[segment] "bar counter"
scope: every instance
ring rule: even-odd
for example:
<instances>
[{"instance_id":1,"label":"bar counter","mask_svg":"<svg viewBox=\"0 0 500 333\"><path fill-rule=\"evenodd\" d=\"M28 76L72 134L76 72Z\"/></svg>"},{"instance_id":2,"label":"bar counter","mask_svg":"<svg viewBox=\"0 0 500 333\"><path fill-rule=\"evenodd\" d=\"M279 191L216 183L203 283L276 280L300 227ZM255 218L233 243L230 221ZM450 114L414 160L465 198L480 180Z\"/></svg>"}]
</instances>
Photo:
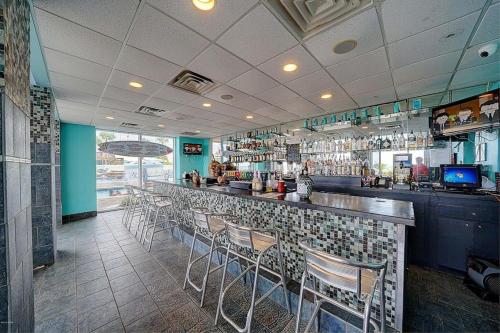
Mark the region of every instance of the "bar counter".
<instances>
[{"instance_id":1,"label":"bar counter","mask_svg":"<svg viewBox=\"0 0 500 333\"><path fill-rule=\"evenodd\" d=\"M191 182L179 181L172 182L162 181L154 181L154 191L169 195L172 198L179 222L188 229L192 229L192 216L188 208L197 206L206 207L213 212L225 212L230 211L241 217L241 223L248 226L264 228L274 228L280 231L280 238L285 264L286 275L295 281L300 281L303 270L303 256L297 242L304 237L314 237L326 251L337 255L362 261L379 260L387 259L388 263L385 286L386 294L386 317L387 325L402 332L405 254L407 227L414 226L413 203L404 201L363 197L339 194L314 192L308 200L301 200L296 193L280 194L263 194L245 190L231 188L227 186L205 185L194 187ZM353 294L333 289L329 291L331 296L351 307L361 309L362 301L356 301ZM378 320L378 293L376 293L372 316ZM277 269L276 260L270 259L265 264Z\"/></svg>"}]
</instances>

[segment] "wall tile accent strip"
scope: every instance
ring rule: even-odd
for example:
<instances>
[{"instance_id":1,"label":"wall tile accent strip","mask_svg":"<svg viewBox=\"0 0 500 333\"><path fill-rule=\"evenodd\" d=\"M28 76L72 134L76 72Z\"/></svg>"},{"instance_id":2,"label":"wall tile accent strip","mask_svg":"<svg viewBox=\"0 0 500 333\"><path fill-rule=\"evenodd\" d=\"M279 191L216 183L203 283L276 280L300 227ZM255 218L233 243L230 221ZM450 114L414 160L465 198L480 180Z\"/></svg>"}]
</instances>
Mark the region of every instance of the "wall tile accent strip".
<instances>
[{"instance_id":1,"label":"wall tile accent strip","mask_svg":"<svg viewBox=\"0 0 500 333\"><path fill-rule=\"evenodd\" d=\"M231 212L241 217L241 224L261 228L277 228L281 233L281 242L285 265L286 275L296 281L300 281L304 266L302 250L298 247L298 240L308 236L316 239L321 247L333 254L362 261L371 260L381 260L387 257L388 263L388 270L386 276L386 315L388 325L395 327L396 308L397 272L398 249L396 224L388 222L316 210L306 210L284 204L242 198L211 192L197 190L160 182L154 182L155 191L167 194L173 199L173 206L177 208L176 220L187 227L192 228L192 217L188 207L207 207L210 211L219 212ZM347 305L362 311L363 302L357 298L353 293L343 292L337 289L326 288L329 295ZM379 297L378 291L375 296L375 305L371 313L374 318L379 319L378 301ZM277 259L266 260L265 264L277 270ZM223 237L219 240L224 243Z\"/></svg>"},{"instance_id":2,"label":"wall tile accent strip","mask_svg":"<svg viewBox=\"0 0 500 333\"><path fill-rule=\"evenodd\" d=\"M51 89L47 87L32 86L30 90L31 128L31 142L35 143L50 144L51 142L51 109L52 105L51 96Z\"/></svg>"}]
</instances>

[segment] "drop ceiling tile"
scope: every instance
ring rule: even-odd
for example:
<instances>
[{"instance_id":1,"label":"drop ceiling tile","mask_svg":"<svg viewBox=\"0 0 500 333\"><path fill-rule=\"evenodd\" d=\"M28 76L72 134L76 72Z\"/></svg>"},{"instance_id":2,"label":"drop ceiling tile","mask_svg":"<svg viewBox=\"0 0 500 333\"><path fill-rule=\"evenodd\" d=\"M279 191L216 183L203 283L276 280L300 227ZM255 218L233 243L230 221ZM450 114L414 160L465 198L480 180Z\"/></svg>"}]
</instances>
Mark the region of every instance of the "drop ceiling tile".
<instances>
[{"instance_id":1,"label":"drop ceiling tile","mask_svg":"<svg viewBox=\"0 0 500 333\"><path fill-rule=\"evenodd\" d=\"M297 41L269 11L261 4L247 14L220 37L217 42L220 45L253 65L257 65L278 54L296 45Z\"/></svg>"},{"instance_id":2,"label":"drop ceiling tile","mask_svg":"<svg viewBox=\"0 0 500 333\"><path fill-rule=\"evenodd\" d=\"M51 71L69 75L86 80L103 83L106 83L107 80L111 71L111 68L86 60L50 49L46 48L44 50L48 70Z\"/></svg>"},{"instance_id":3,"label":"drop ceiling tile","mask_svg":"<svg viewBox=\"0 0 500 333\"><path fill-rule=\"evenodd\" d=\"M393 70L393 76L395 84L399 85L414 81L420 80L447 73L451 73L453 72L462 52L463 51L458 51L449 53L401 67Z\"/></svg>"},{"instance_id":4,"label":"drop ceiling tile","mask_svg":"<svg viewBox=\"0 0 500 333\"><path fill-rule=\"evenodd\" d=\"M224 83L247 71L251 68L248 64L220 47L216 45L212 45L199 55L187 66L190 70L203 75L215 81Z\"/></svg>"},{"instance_id":5,"label":"drop ceiling tile","mask_svg":"<svg viewBox=\"0 0 500 333\"><path fill-rule=\"evenodd\" d=\"M353 95L358 95L367 93L373 91L379 90L390 87L393 87L393 83L392 81L390 72L386 72L378 74L372 76L363 78L343 85L348 94Z\"/></svg>"},{"instance_id":6,"label":"drop ceiling tile","mask_svg":"<svg viewBox=\"0 0 500 333\"><path fill-rule=\"evenodd\" d=\"M139 105L143 103L149 96L142 94L124 89L122 89L108 85L106 88L102 97L109 98L127 103Z\"/></svg>"},{"instance_id":7,"label":"drop ceiling tile","mask_svg":"<svg viewBox=\"0 0 500 333\"><path fill-rule=\"evenodd\" d=\"M364 107L374 105L391 102L396 101L396 97L394 87L386 88L358 95L351 96L354 100L360 107Z\"/></svg>"},{"instance_id":8,"label":"drop ceiling tile","mask_svg":"<svg viewBox=\"0 0 500 333\"><path fill-rule=\"evenodd\" d=\"M320 108L309 101L301 97L297 97L288 100L281 103L281 108L288 112L296 115L302 118L312 116L316 116L323 113Z\"/></svg>"},{"instance_id":9,"label":"drop ceiling tile","mask_svg":"<svg viewBox=\"0 0 500 333\"><path fill-rule=\"evenodd\" d=\"M448 83L451 77L452 73L445 74L434 76L400 85L396 85L396 90L399 98L403 98L404 99L418 96L431 94L440 92L445 91Z\"/></svg>"},{"instance_id":10,"label":"drop ceiling tile","mask_svg":"<svg viewBox=\"0 0 500 333\"><path fill-rule=\"evenodd\" d=\"M81 113L81 112L69 109L64 109L64 108L59 110L60 119L63 123L64 122L79 124L88 125L90 124L92 120L93 114L89 114Z\"/></svg>"},{"instance_id":11,"label":"drop ceiling tile","mask_svg":"<svg viewBox=\"0 0 500 333\"><path fill-rule=\"evenodd\" d=\"M249 111L244 110L231 105L226 104L219 102L215 100L204 97L200 97L189 103L189 107L190 106L197 108L226 116L233 117L241 119L244 119L245 116L249 114ZM208 108L203 106L203 103L209 103L212 105Z\"/></svg>"},{"instance_id":12,"label":"drop ceiling tile","mask_svg":"<svg viewBox=\"0 0 500 333\"><path fill-rule=\"evenodd\" d=\"M177 75L183 68L156 56L135 48L131 46L127 45L124 49L119 58L115 67L117 69L151 80L162 83L167 83Z\"/></svg>"},{"instance_id":13,"label":"drop ceiling tile","mask_svg":"<svg viewBox=\"0 0 500 333\"><path fill-rule=\"evenodd\" d=\"M306 97L309 101L322 108L326 105L330 105L338 100L350 99L349 95L338 85L335 85L328 88L317 91L310 95ZM320 97L325 94L332 94L332 98L326 99Z\"/></svg>"},{"instance_id":14,"label":"drop ceiling tile","mask_svg":"<svg viewBox=\"0 0 500 333\"><path fill-rule=\"evenodd\" d=\"M101 107L119 110L129 111L134 111L139 108L139 104L137 103L131 103L116 99L106 97L102 97L99 105Z\"/></svg>"},{"instance_id":15,"label":"drop ceiling tile","mask_svg":"<svg viewBox=\"0 0 500 333\"><path fill-rule=\"evenodd\" d=\"M51 85L58 87L62 87L68 90L73 90L89 94L96 96L100 96L104 88L104 84L86 80L60 73L54 72L49 71L49 76L51 80Z\"/></svg>"},{"instance_id":16,"label":"drop ceiling tile","mask_svg":"<svg viewBox=\"0 0 500 333\"><path fill-rule=\"evenodd\" d=\"M266 90L276 87L279 83L265 74L260 71L256 69L251 69L251 70L243 74L228 82L227 84L231 87L235 88L248 94L253 95Z\"/></svg>"},{"instance_id":17,"label":"drop ceiling tile","mask_svg":"<svg viewBox=\"0 0 500 333\"><path fill-rule=\"evenodd\" d=\"M187 104L200 96L195 94L184 91L180 89L169 86L165 86L154 95L155 97L181 104Z\"/></svg>"},{"instance_id":18,"label":"drop ceiling tile","mask_svg":"<svg viewBox=\"0 0 500 333\"><path fill-rule=\"evenodd\" d=\"M343 111L350 110L357 108L357 104L349 97L336 97L338 98L333 97L333 98L326 101L319 105L322 108L325 113L330 113Z\"/></svg>"},{"instance_id":19,"label":"drop ceiling tile","mask_svg":"<svg viewBox=\"0 0 500 333\"><path fill-rule=\"evenodd\" d=\"M500 3L494 4L496 5L491 5L488 9L475 34L471 43L471 45L474 45L490 41L499 38L500 34L500 29L499 25L500 19Z\"/></svg>"},{"instance_id":20,"label":"drop ceiling tile","mask_svg":"<svg viewBox=\"0 0 500 333\"><path fill-rule=\"evenodd\" d=\"M371 51L383 46L382 36L378 19L375 9L370 9L359 14L337 25L325 30L305 41L305 45L320 62L324 66L329 66ZM344 54L337 54L333 52L334 45L346 40L354 40L358 42L356 48L349 52Z\"/></svg>"},{"instance_id":21,"label":"drop ceiling tile","mask_svg":"<svg viewBox=\"0 0 500 333\"><path fill-rule=\"evenodd\" d=\"M108 66L112 66L119 53L121 47L121 43L115 40L56 16L39 9L35 9L36 18L39 29L41 42L43 46L98 63Z\"/></svg>"},{"instance_id":22,"label":"drop ceiling tile","mask_svg":"<svg viewBox=\"0 0 500 333\"><path fill-rule=\"evenodd\" d=\"M96 106L82 103L59 99L55 99L55 102L58 108L62 108L89 113L93 114L96 108Z\"/></svg>"},{"instance_id":23,"label":"drop ceiling tile","mask_svg":"<svg viewBox=\"0 0 500 333\"><path fill-rule=\"evenodd\" d=\"M195 30L199 33L212 40L216 38L228 28L253 6L257 3L257 0L218 0L215 9L210 11L204 11L198 10L193 6L192 1L175 1L153 0L148 0L148 3L170 16L175 18Z\"/></svg>"},{"instance_id":24,"label":"drop ceiling tile","mask_svg":"<svg viewBox=\"0 0 500 333\"><path fill-rule=\"evenodd\" d=\"M469 47L466 51L460 63L459 68L460 69L468 68L490 63L500 61L500 49L492 55L486 58L479 57L479 50L481 47L490 43L496 43L500 48L500 39L495 39L497 40L490 41L486 43L479 44Z\"/></svg>"},{"instance_id":25,"label":"drop ceiling tile","mask_svg":"<svg viewBox=\"0 0 500 333\"><path fill-rule=\"evenodd\" d=\"M469 68L457 71L455 75L451 84L451 88L458 88L476 85L477 84L481 84L489 82L496 82L500 76L500 62L496 62L487 64Z\"/></svg>"},{"instance_id":26,"label":"drop ceiling tile","mask_svg":"<svg viewBox=\"0 0 500 333\"><path fill-rule=\"evenodd\" d=\"M98 96L75 90L62 87L53 86L52 88L55 98L74 102L92 105L96 105L99 98Z\"/></svg>"},{"instance_id":27,"label":"drop ceiling tile","mask_svg":"<svg viewBox=\"0 0 500 333\"><path fill-rule=\"evenodd\" d=\"M375 50L353 58L341 62L327 68L328 70L340 84L351 82L362 78L382 73L389 70L388 60L386 55L385 48L382 47Z\"/></svg>"},{"instance_id":28,"label":"drop ceiling tile","mask_svg":"<svg viewBox=\"0 0 500 333\"><path fill-rule=\"evenodd\" d=\"M286 87L282 85L278 86L258 94L255 96L271 104L279 107L284 106L289 106L289 101L299 97L299 95L295 93Z\"/></svg>"},{"instance_id":29,"label":"drop ceiling tile","mask_svg":"<svg viewBox=\"0 0 500 333\"><path fill-rule=\"evenodd\" d=\"M145 5L136 22L130 35L128 43L135 47L146 51L176 64L183 66L190 62L192 59L208 46L209 41L155 9L147 5Z\"/></svg>"},{"instance_id":30,"label":"drop ceiling tile","mask_svg":"<svg viewBox=\"0 0 500 333\"><path fill-rule=\"evenodd\" d=\"M259 114L269 118L274 119L279 122L287 122L293 120L300 119L300 117L295 114L285 111L279 108L273 106L269 106L264 108L258 109L254 111L254 114ZM269 126L274 124L271 122L265 125Z\"/></svg>"},{"instance_id":31,"label":"drop ceiling tile","mask_svg":"<svg viewBox=\"0 0 500 333\"><path fill-rule=\"evenodd\" d=\"M158 98L150 98L144 103L146 106L156 108L161 110L165 110L168 112L174 111L182 106L182 104L180 104L162 99Z\"/></svg>"},{"instance_id":32,"label":"drop ceiling tile","mask_svg":"<svg viewBox=\"0 0 500 333\"><path fill-rule=\"evenodd\" d=\"M34 5L47 11L91 29L121 41L123 40L132 21L139 2L138 0L87 0L83 1L75 0L56 1L46 0L35 0Z\"/></svg>"},{"instance_id":33,"label":"drop ceiling tile","mask_svg":"<svg viewBox=\"0 0 500 333\"><path fill-rule=\"evenodd\" d=\"M468 38L474 26L471 22L476 22L479 15L479 11L474 13L434 28L393 43L389 44L389 53L392 68L396 68L440 55L458 50L463 49Z\"/></svg>"},{"instance_id":34,"label":"drop ceiling tile","mask_svg":"<svg viewBox=\"0 0 500 333\"><path fill-rule=\"evenodd\" d=\"M304 97L310 96L316 92L327 89L334 88L332 87L338 88L338 85L330 76L325 70L320 70L284 84L290 89Z\"/></svg>"},{"instance_id":35,"label":"drop ceiling tile","mask_svg":"<svg viewBox=\"0 0 500 333\"><path fill-rule=\"evenodd\" d=\"M117 70L113 70L110 78L109 85L118 88L129 91L135 93L145 95L150 95L154 93L162 87L160 83L153 81L131 74ZM143 88L135 88L130 86L129 83L133 81L143 84Z\"/></svg>"},{"instance_id":36,"label":"drop ceiling tile","mask_svg":"<svg viewBox=\"0 0 500 333\"><path fill-rule=\"evenodd\" d=\"M268 106L266 103L252 96L246 94L230 87L225 85L222 85L206 94L206 97L213 99L222 103L231 105L248 111L252 111L262 107ZM233 95L233 99L225 100L220 97L223 95Z\"/></svg>"},{"instance_id":37,"label":"drop ceiling tile","mask_svg":"<svg viewBox=\"0 0 500 333\"><path fill-rule=\"evenodd\" d=\"M486 0L466 0L458 2L455 0L441 0L437 1L433 0L387 0L382 3L382 15L387 42L393 42L445 23L479 10L484 6ZM472 21L468 23L472 26L476 23Z\"/></svg>"},{"instance_id":38,"label":"drop ceiling tile","mask_svg":"<svg viewBox=\"0 0 500 333\"><path fill-rule=\"evenodd\" d=\"M308 74L318 70L321 68L315 59L300 45L295 47L273 58L258 66L260 70L282 83L287 82ZM287 72L283 70L283 66L291 63L295 64L299 67L294 72Z\"/></svg>"}]
</instances>

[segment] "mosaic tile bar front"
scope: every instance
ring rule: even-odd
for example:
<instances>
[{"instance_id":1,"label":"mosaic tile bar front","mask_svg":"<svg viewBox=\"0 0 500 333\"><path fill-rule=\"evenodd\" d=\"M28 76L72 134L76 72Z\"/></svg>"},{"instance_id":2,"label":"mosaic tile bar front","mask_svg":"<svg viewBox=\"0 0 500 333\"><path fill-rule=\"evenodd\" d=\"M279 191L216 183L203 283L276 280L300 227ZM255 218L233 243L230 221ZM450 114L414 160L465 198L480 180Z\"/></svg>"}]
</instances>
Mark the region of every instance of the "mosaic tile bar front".
<instances>
[{"instance_id":1,"label":"mosaic tile bar front","mask_svg":"<svg viewBox=\"0 0 500 333\"><path fill-rule=\"evenodd\" d=\"M171 196L180 223L192 230L192 217L188 207L205 207L215 212L231 212L241 217L241 223L248 226L264 228L274 228L279 230L286 271L286 275L296 281L300 281L303 270L303 254L298 245L299 240L306 237L314 237L324 249L331 253L347 258L366 261L367 260L388 259L388 270L386 276L386 316L387 324L398 331L402 331L402 321L404 273L404 253L405 229L404 225L367 218L317 210L303 209L282 203L257 200L198 189L189 188L162 182L154 182L155 191ZM335 299L353 308L362 309L363 303L355 294L331 288L326 291ZM379 296L377 292L371 316L379 320ZM270 259L265 263L277 270L277 260Z\"/></svg>"}]
</instances>

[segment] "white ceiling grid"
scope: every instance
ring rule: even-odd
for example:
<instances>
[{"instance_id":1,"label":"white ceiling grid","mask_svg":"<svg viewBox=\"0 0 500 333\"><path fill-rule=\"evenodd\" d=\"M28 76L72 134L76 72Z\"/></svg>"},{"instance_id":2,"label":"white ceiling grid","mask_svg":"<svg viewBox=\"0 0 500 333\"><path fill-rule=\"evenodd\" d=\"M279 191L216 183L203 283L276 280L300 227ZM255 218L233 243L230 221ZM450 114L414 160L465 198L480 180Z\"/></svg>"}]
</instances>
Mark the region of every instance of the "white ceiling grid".
<instances>
[{"instance_id":1,"label":"white ceiling grid","mask_svg":"<svg viewBox=\"0 0 500 333\"><path fill-rule=\"evenodd\" d=\"M290 26L284 23L265 0L217 0L215 9L208 12L197 11L190 1L138 0L34 0L36 22L60 116L63 121L94 125L107 129L120 129L121 122L137 123L143 133L172 135L199 130L202 137L210 137L360 107L431 93L445 92L448 88L460 88L500 78L500 52L490 58L481 58L476 54L481 46L500 39L500 2L488 0L375 0L375 6L304 40L297 39ZM219 85L203 97L169 87L167 83L183 69L189 69L212 79ZM357 48L345 54L336 54L332 50L337 43L349 39L357 40ZM168 111L160 118L134 113L142 104ZM291 61L299 66L295 72L283 72L282 67ZM143 89L133 89L128 84L131 80L144 84ZM321 99L321 95L327 92L334 96L330 99ZM234 95L230 100L220 98L225 94ZM210 103L212 107L203 107L202 103Z\"/></svg>"}]
</instances>

